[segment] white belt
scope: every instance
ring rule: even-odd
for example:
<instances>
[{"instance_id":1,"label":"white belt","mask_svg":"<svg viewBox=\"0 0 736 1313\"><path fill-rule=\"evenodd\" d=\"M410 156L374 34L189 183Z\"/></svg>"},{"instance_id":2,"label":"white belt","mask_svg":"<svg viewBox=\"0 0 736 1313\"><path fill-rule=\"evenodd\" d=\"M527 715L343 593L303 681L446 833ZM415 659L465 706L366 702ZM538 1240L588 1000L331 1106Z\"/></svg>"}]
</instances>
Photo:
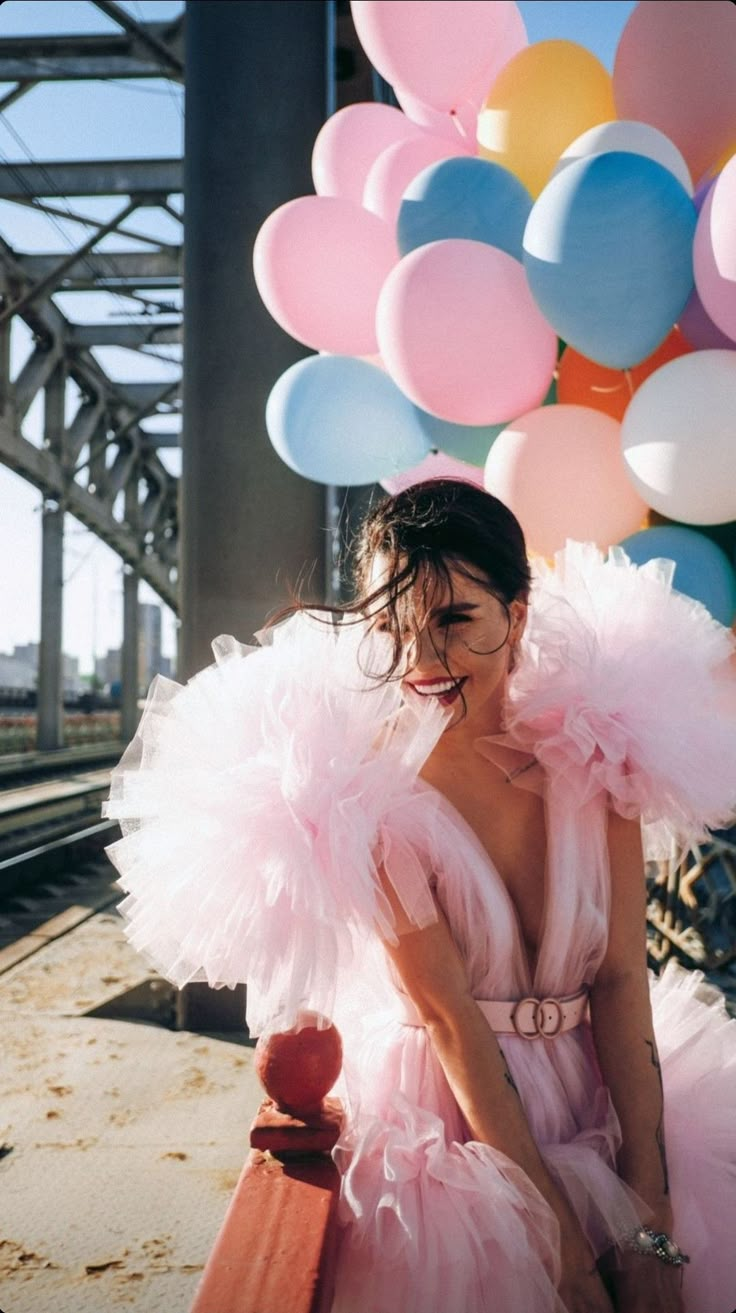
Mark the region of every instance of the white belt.
<instances>
[{"instance_id":1,"label":"white belt","mask_svg":"<svg viewBox=\"0 0 736 1313\"><path fill-rule=\"evenodd\" d=\"M579 1025L586 1015L589 993L587 988L583 988L575 994L559 998L549 997L539 998L528 996L515 1001L475 1000L496 1035L515 1035L527 1040L542 1038L550 1039ZM415 1026L423 1026L419 1013L409 996L402 993L401 997L404 1013L401 1019L404 1024Z\"/></svg>"}]
</instances>

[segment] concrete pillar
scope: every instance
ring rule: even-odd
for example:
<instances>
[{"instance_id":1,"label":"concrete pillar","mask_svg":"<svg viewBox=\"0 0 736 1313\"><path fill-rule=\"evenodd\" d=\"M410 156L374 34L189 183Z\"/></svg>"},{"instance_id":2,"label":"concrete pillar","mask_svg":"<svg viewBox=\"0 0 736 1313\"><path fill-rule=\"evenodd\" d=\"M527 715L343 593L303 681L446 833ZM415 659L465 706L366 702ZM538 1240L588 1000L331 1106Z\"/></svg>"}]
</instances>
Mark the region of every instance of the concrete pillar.
<instances>
[{"instance_id":1,"label":"concrete pillar","mask_svg":"<svg viewBox=\"0 0 736 1313\"><path fill-rule=\"evenodd\" d=\"M63 747L63 670L62 663L64 502L45 499L42 511L42 555L41 610L36 744L39 750L51 750ZM46 386L44 396L44 444L58 459L61 455L64 431L64 402L66 381L64 367L60 366L52 374Z\"/></svg>"},{"instance_id":2,"label":"concrete pillar","mask_svg":"<svg viewBox=\"0 0 736 1313\"><path fill-rule=\"evenodd\" d=\"M268 393L278 377L306 352L273 322L258 296L252 272L252 249L257 231L269 213L287 200L311 192L310 161L314 140L325 116L326 9L321 0L210 0L187 5L185 182L186 202L185 254L184 415L180 543L182 628L180 677L186 678L211 660L210 641L221 632L231 632L248 642L271 610L290 600L289 585L316 562L310 596L323 596L325 564L325 490L296 476L275 455L266 436L264 413Z\"/></svg>"},{"instance_id":3,"label":"concrete pillar","mask_svg":"<svg viewBox=\"0 0 736 1313\"><path fill-rule=\"evenodd\" d=\"M285 369L308 353L276 326L259 298L252 271L252 250L259 227L276 206L312 191L310 164L314 140L325 118L327 18L324 0L208 0L207 4L188 2L186 21L185 243L184 250L185 317L183 391L183 469L180 490L180 600L179 678L183 681L212 660L210 642L225 631L248 643L269 612L290 601L290 586L312 568L310 600L323 599L325 579L325 490L293 474L273 452L265 428L265 406L270 389ZM243 1028L243 989L215 991L193 984L178 995L177 1014L180 1027Z\"/></svg>"}]
</instances>

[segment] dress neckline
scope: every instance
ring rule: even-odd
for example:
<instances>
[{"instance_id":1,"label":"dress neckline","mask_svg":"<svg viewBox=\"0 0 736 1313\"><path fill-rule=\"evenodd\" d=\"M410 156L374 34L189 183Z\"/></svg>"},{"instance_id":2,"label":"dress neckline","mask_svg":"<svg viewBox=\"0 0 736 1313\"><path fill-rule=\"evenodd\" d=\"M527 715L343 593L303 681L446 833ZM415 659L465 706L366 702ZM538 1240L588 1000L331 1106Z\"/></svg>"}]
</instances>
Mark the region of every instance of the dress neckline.
<instances>
[{"instance_id":1,"label":"dress neckline","mask_svg":"<svg viewBox=\"0 0 736 1313\"><path fill-rule=\"evenodd\" d=\"M542 911L539 936L533 961L530 955L519 911L508 887L486 847L470 823L443 791L420 776L422 786L437 795L452 814L453 818L472 841L475 848L482 854L487 868L509 909L517 940L518 953L526 988L531 991L535 988L545 943L551 891L549 872L550 847L549 836L548 797L545 788L535 785L532 791L541 793L544 801L545 855L543 866L542 897ZM522 775L522 769L513 772L513 777L507 776L507 781L514 784ZM532 766L538 764L531 754L527 753L531 760L523 769L524 774Z\"/></svg>"}]
</instances>

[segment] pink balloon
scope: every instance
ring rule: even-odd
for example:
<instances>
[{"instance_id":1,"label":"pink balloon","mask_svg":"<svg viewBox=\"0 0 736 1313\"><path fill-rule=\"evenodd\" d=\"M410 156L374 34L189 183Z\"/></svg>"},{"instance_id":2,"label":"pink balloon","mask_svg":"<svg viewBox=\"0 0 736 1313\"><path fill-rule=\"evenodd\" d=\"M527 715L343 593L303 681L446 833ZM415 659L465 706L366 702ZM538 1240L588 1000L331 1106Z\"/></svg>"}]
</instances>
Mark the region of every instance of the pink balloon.
<instances>
[{"instance_id":1,"label":"pink balloon","mask_svg":"<svg viewBox=\"0 0 736 1313\"><path fill-rule=\"evenodd\" d=\"M715 325L732 340L736 342L736 155L725 167L707 195L698 220L693 250L695 282L698 295L706 312Z\"/></svg>"},{"instance_id":2,"label":"pink balloon","mask_svg":"<svg viewBox=\"0 0 736 1313\"><path fill-rule=\"evenodd\" d=\"M521 21L517 5L506 0L352 0L351 9L358 37L372 64L391 85L404 87L427 105L448 112L470 97L506 40L508 31Z\"/></svg>"},{"instance_id":3,"label":"pink balloon","mask_svg":"<svg viewBox=\"0 0 736 1313\"><path fill-rule=\"evenodd\" d=\"M423 133L420 137L398 143L389 147L378 157L368 173L363 198L364 206L393 226L397 219L403 193L416 176L426 168L445 159L460 156L466 156L475 152L475 142L469 143L458 135L454 143L447 139Z\"/></svg>"},{"instance_id":4,"label":"pink balloon","mask_svg":"<svg viewBox=\"0 0 736 1313\"><path fill-rule=\"evenodd\" d=\"M659 0L642 0L634 9L625 26L616 54L613 79L614 94L618 118L644 121L662 130L683 153L693 178L700 178L736 139L736 22L731 0L683 0L666 5Z\"/></svg>"},{"instance_id":5,"label":"pink balloon","mask_svg":"<svg viewBox=\"0 0 736 1313\"><path fill-rule=\"evenodd\" d=\"M391 145L413 138L420 138L425 135L417 124L393 106L372 102L348 105L327 119L315 141L312 157L312 174L317 195L341 196L361 204L367 174L378 156Z\"/></svg>"},{"instance_id":6,"label":"pink balloon","mask_svg":"<svg viewBox=\"0 0 736 1313\"><path fill-rule=\"evenodd\" d=\"M275 210L262 225L255 242L253 257L256 284L268 311L286 332L309 347L333 353L353 355L376 354L375 312L379 291L399 256L394 234L384 222L355 203L342 198L314 196L293 200Z\"/></svg>"},{"instance_id":7,"label":"pink balloon","mask_svg":"<svg viewBox=\"0 0 736 1313\"><path fill-rule=\"evenodd\" d=\"M467 425L496 424L541 403L549 388L557 358L557 337L533 301L522 265L504 252L484 243L454 238L424 245L405 256L387 278L379 299L376 323L380 352L391 377L416 404L439 418Z\"/></svg>"},{"instance_id":8,"label":"pink balloon","mask_svg":"<svg viewBox=\"0 0 736 1313\"><path fill-rule=\"evenodd\" d=\"M433 136L449 140L454 143L460 140L472 153L477 153L477 119L479 111L479 104L465 102L450 113L438 111L424 104L405 89L394 87L395 93L407 117L417 125L431 132Z\"/></svg>"},{"instance_id":9,"label":"pink balloon","mask_svg":"<svg viewBox=\"0 0 736 1313\"><path fill-rule=\"evenodd\" d=\"M439 452L431 452L417 466L381 480L381 486L393 496L411 486L436 478L460 480L484 488L483 469Z\"/></svg>"},{"instance_id":10,"label":"pink balloon","mask_svg":"<svg viewBox=\"0 0 736 1313\"><path fill-rule=\"evenodd\" d=\"M648 509L628 479L621 451L621 424L605 413L580 406L562 404L537 409L514 421L497 437L489 453L485 469L485 487L512 509L521 524L531 550L548 558L565 545L566 538L594 542L604 549L640 528Z\"/></svg>"},{"instance_id":11,"label":"pink balloon","mask_svg":"<svg viewBox=\"0 0 736 1313\"><path fill-rule=\"evenodd\" d=\"M434 134L455 140L458 134L473 147L476 141L478 111L500 72L514 55L527 46L528 42L525 26L517 4L502 6L497 18L501 25L492 57L480 73L474 85L468 85L463 100L454 105L452 113L439 111L424 103L407 88L394 85L394 90L401 105L408 117Z\"/></svg>"}]
</instances>

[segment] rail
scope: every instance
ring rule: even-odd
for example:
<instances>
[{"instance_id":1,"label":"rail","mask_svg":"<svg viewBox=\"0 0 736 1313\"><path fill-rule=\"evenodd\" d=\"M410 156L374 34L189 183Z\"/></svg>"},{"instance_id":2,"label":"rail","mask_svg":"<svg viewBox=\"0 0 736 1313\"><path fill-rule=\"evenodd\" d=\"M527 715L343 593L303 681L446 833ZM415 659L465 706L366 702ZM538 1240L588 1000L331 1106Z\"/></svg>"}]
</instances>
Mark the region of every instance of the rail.
<instances>
[{"instance_id":1,"label":"rail","mask_svg":"<svg viewBox=\"0 0 736 1313\"><path fill-rule=\"evenodd\" d=\"M336 1214L340 1176L329 1154L339 1135L343 1116L340 1101L326 1097L340 1073L343 1046L336 1028L323 1022L318 1028L314 1014L304 1014L299 1027L258 1041L255 1067L267 1094L249 1131L251 1149L197 1289L190 1313L325 1313L331 1304L337 1229Z\"/></svg>"}]
</instances>

